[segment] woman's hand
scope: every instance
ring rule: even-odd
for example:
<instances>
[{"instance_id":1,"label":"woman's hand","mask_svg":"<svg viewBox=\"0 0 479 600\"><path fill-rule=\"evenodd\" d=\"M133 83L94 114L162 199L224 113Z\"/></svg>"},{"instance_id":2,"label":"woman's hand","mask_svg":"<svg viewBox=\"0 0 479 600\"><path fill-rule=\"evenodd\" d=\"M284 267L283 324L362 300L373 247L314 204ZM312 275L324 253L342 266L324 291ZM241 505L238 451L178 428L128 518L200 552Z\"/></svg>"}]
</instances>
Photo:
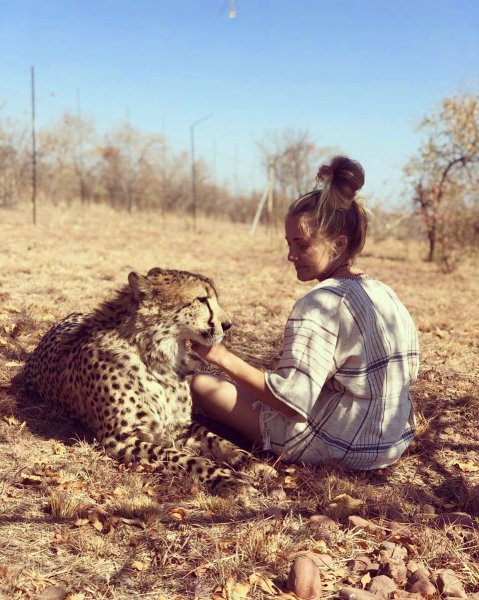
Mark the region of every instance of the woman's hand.
<instances>
[{"instance_id":1,"label":"woman's hand","mask_svg":"<svg viewBox=\"0 0 479 600\"><path fill-rule=\"evenodd\" d=\"M288 417L301 418L298 412L275 397L266 385L265 380L264 373L260 370L250 365L231 351L221 343L210 346L202 345L193 341L190 348L205 360L223 370L230 378L249 392L254 399L266 404Z\"/></svg>"},{"instance_id":2,"label":"woman's hand","mask_svg":"<svg viewBox=\"0 0 479 600\"><path fill-rule=\"evenodd\" d=\"M223 366L225 357L229 354L229 350L221 343L210 346L206 346L196 342L192 342L191 349L195 352L202 358L208 362L219 367Z\"/></svg>"}]
</instances>

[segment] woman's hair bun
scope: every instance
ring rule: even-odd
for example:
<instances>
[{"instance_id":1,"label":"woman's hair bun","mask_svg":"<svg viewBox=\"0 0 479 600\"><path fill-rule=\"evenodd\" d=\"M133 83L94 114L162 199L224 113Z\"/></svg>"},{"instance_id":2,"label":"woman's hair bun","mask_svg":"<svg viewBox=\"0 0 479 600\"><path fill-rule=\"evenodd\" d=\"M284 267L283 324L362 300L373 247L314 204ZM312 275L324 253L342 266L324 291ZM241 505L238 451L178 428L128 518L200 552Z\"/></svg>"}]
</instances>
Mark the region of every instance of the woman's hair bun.
<instances>
[{"instance_id":1,"label":"woman's hair bun","mask_svg":"<svg viewBox=\"0 0 479 600\"><path fill-rule=\"evenodd\" d=\"M365 242L368 224L368 218L365 208L355 194L363 187L365 180L364 171L360 163L344 156L335 156L329 164L320 166L316 178L318 183L322 184L320 189L316 189L296 199L290 206L288 212L288 217L296 217L300 228L308 239L318 235L331 242L335 242L339 235L347 236L348 243L344 258L351 262L361 251Z\"/></svg>"},{"instance_id":2,"label":"woman's hair bun","mask_svg":"<svg viewBox=\"0 0 479 600\"><path fill-rule=\"evenodd\" d=\"M324 186L332 188L344 199L352 200L357 192L363 187L365 180L365 173L360 163L344 156L336 156L331 160L330 164L321 166L317 175L317 180L323 182Z\"/></svg>"}]
</instances>

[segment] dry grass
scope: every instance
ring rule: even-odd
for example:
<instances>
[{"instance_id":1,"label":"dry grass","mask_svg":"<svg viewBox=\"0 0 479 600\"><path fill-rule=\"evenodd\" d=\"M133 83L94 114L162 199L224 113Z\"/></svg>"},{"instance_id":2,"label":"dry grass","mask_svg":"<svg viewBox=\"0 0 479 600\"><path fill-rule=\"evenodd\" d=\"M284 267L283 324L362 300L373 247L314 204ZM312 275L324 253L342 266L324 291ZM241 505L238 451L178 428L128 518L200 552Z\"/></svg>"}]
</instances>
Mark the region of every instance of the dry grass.
<instances>
[{"instance_id":1,"label":"dry grass","mask_svg":"<svg viewBox=\"0 0 479 600\"><path fill-rule=\"evenodd\" d=\"M425 250L419 244L390 241L369 244L360 263L369 273L392 285L412 312L420 332L423 365L414 393L421 429L414 446L398 465L381 473L353 475L323 468L299 467L292 473L281 468L284 493L278 488L263 489L259 497L237 501L209 497L195 482L130 471L104 456L85 432L50 408L26 397L20 384L11 385L27 354L52 323L70 312L89 310L114 289L123 284L130 269L144 272L155 265L200 272L213 278L235 323L228 343L258 366L271 367L280 350L282 327L294 300L308 288L297 282L285 259L286 250L281 231L262 232L251 238L247 228L219 222L200 222L197 233L179 219L154 215L125 215L98 208L83 211L61 208L55 211L41 207L38 226L30 225L28 211L0 211L0 248L2 259L0 282L0 431L1 480L0 598L35 598L47 585L60 584L87 599L174 598L211 598L215 589L232 581L247 582L253 573L266 575L283 590L293 554L306 548L331 554L337 574L336 589L344 578L341 569L352 556L376 551L380 540L391 535L391 521L407 524L409 550L416 560L432 568L454 567L470 593L479 589L479 540L477 530L451 526L439 528L423 505L434 505L436 512L459 511L479 515L479 473L470 469L479 466L478 311L479 282L477 266L471 261L449 276L421 260ZM313 513L327 513L330 501L342 492L365 501L358 513L381 525L380 534L341 527L318 542L315 527L308 519ZM251 598L266 598L269 594L257 584L250 589Z\"/></svg>"}]
</instances>

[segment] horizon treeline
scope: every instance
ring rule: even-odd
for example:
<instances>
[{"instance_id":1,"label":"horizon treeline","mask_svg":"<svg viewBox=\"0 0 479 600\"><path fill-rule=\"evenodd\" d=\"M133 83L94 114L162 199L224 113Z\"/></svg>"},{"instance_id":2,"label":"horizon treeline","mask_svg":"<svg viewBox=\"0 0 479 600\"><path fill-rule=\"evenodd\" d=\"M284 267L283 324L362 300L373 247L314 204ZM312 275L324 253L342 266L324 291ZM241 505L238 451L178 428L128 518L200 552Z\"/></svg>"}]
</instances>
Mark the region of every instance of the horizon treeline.
<instances>
[{"instance_id":1,"label":"horizon treeline","mask_svg":"<svg viewBox=\"0 0 479 600\"><path fill-rule=\"evenodd\" d=\"M164 136L157 133L145 134L128 122L100 135L93 120L65 112L57 122L42 127L36 132L35 185L39 202L57 206L78 203L84 206L100 204L128 212L149 210L170 213L228 219L234 222L251 223L261 201L263 223L280 225L291 201L312 188L317 169L334 155L342 153L340 149L317 146L308 130L285 129L264 134L257 144L261 164L267 179L266 189L243 192L216 183L205 160L196 160L193 165L189 151L174 151ZM418 128L421 138L418 149L404 164L404 207L400 209L389 208L384 200L371 207L375 216L371 221L371 232L376 237L425 238L429 246L427 260L440 262L445 270L455 270L465 250L476 250L479 245L479 93L462 92L445 98L421 120ZM32 198L32 133L26 125L5 117L0 112L0 207L13 207Z\"/></svg>"}]
</instances>

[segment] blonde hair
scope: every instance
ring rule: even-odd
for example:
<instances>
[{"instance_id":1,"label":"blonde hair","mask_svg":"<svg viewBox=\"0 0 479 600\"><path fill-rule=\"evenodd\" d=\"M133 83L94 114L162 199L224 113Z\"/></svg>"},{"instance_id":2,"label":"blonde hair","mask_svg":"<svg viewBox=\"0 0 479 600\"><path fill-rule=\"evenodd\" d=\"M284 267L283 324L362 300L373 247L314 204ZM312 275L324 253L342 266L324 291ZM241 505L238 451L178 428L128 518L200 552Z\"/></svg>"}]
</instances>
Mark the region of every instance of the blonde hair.
<instances>
[{"instance_id":1,"label":"blonde hair","mask_svg":"<svg viewBox=\"0 0 479 600\"><path fill-rule=\"evenodd\" d=\"M331 160L330 164L321 166L317 175L317 181L322 184L322 189L314 190L300 197L291 204L287 212L288 217L299 217L299 227L308 237L312 238L319 235L332 242L341 235L347 236L346 259L351 262L360 253L364 246L366 238L368 223L368 219L366 211L356 193L364 186L365 176L364 171L360 163L343 156L336 156Z\"/></svg>"}]
</instances>

